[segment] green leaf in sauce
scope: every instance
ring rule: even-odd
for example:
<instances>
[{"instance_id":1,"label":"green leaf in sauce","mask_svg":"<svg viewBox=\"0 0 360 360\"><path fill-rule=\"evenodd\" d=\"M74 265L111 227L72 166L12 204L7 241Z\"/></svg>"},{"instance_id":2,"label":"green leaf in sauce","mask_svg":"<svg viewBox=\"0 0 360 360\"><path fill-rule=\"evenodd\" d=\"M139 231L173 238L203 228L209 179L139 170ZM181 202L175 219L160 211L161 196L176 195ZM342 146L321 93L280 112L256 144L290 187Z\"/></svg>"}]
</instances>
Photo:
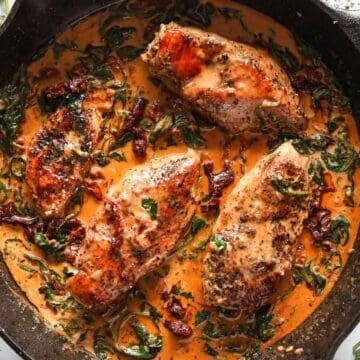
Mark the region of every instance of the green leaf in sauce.
<instances>
[{"instance_id":1,"label":"green leaf in sauce","mask_svg":"<svg viewBox=\"0 0 360 360\"><path fill-rule=\"evenodd\" d=\"M113 48L117 46L121 45L134 34L136 33L136 28L132 27L126 27L114 26L104 32L104 39L106 43L106 44L109 48Z\"/></svg>"},{"instance_id":2,"label":"green leaf in sauce","mask_svg":"<svg viewBox=\"0 0 360 360\"><path fill-rule=\"evenodd\" d=\"M255 329L256 337L260 340L264 342L265 342L274 336L275 332L275 328L272 326L271 322L273 318L273 314L271 313L271 309L269 306L265 306L256 312L256 324Z\"/></svg>"},{"instance_id":3,"label":"green leaf in sauce","mask_svg":"<svg viewBox=\"0 0 360 360\"><path fill-rule=\"evenodd\" d=\"M197 312L195 316L195 320L194 322L195 326L198 326L206 321L210 319L211 315L211 312L208 310L201 310Z\"/></svg>"},{"instance_id":4,"label":"green leaf in sauce","mask_svg":"<svg viewBox=\"0 0 360 360\"><path fill-rule=\"evenodd\" d=\"M294 196L307 196L311 193L307 190L299 190L292 188L291 184L290 184L285 180L278 178L274 178L271 180L271 184L275 189L275 190L283 194Z\"/></svg>"},{"instance_id":5,"label":"green leaf in sauce","mask_svg":"<svg viewBox=\"0 0 360 360\"><path fill-rule=\"evenodd\" d=\"M179 286L173 285L170 291L170 293L174 295L181 296L187 299L194 299L193 293L185 291Z\"/></svg>"},{"instance_id":6,"label":"green leaf in sauce","mask_svg":"<svg viewBox=\"0 0 360 360\"><path fill-rule=\"evenodd\" d=\"M61 56L66 50L76 50L77 48L76 44L72 41L71 40L67 40L61 43L55 41L52 47L54 55L55 60L58 60Z\"/></svg>"},{"instance_id":7,"label":"green leaf in sauce","mask_svg":"<svg viewBox=\"0 0 360 360\"><path fill-rule=\"evenodd\" d=\"M149 142L151 145L155 146L157 138L168 130L173 126L173 120L171 115L165 115L164 117L157 122L155 126L150 133Z\"/></svg>"},{"instance_id":8,"label":"green leaf in sauce","mask_svg":"<svg viewBox=\"0 0 360 360\"><path fill-rule=\"evenodd\" d=\"M331 235L330 239L333 243L338 244L340 244L344 246L346 245L349 239L349 235L350 223L348 219L345 216L339 215L331 222Z\"/></svg>"},{"instance_id":9,"label":"green leaf in sauce","mask_svg":"<svg viewBox=\"0 0 360 360\"><path fill-rule=\"evenodd\" d=\"M315 295L320 296L323 291L326 285L327 281L325 276L314 266L312 260L307 260L303 268L294 268L293 275L293 279L296 285L303 281L314 290Z\"/></svg>"},{"instance_id":10,"label":"green leaf in sauce","mask_svg":"<svg viewBox=\"0 0 360 360\"><path fill-rule=\"evenodd\" d=\"M323 176L325 169L321 162L318 160L312 160L310 163L308 170L308 174L311 181L312 181L318 185L324 185L324 181Z\"/></svg>"},{"instance_id":11,"label":"green leaf in sauce","mask_svg":"<svg viewBox=\"0 0 360 360\"><path fill-rule=\"evenodd\" d=\"M147 329L143 325L136 321L131 322L131 328L132 328L136 336L140 341L140 343L128 346L123 346L115 343L115 349L119 352L126 355L139 359L151 359L155 358L162 348L163 344L161 336L155 336L149 333Z\"/></svg>"},{"instance_id":12,"label":"green leaf in sauce","mask_svg":"<svg viewBox=\"0 0 360 360\"><path fill-rule=\"evenodd\" d=\"M14 145L13 143L17 134L20 124L24 118L25 101L28 89L26 78L26 71L24 67L22 67L12 80L0 89L0 139L1 137L0 146L0 151L9 156L10 155L14 154Z\"/></svg>"},{"instance_id":13,"label":"green leaf in sauce","mask_svg":"<svg viewBox=\"0 0 360 360\"><path fill-rule=\"evenodd\" d=\"M219 354L216 350L207 343L205 343L204 346L203 351L208 355L214 357L218 356Z\"/></svg>"},{"instance_id":14,"label":"green leaf in sauce","mask_svg":"<svg viewBox=\"0 0 360 360\"><path fill-rule=\"evenodd\" d=\"M197 216L194 216L191 223L191 234L194 236L200 231L207 225L205 221L201 218Z\"/></svg>"},{"instance_id":15,"label":"green leaf in sauce","mask_svg":"<svg viewBox=\"0 0 360 360\"><path fill-rule=\"evenodd\" d=\"M21 180L23 179L25 174L26 168L26 160L19 156L13 156L10 162L10 169L11 175L15 177L16 179Z\"/></svg>"},{"instance_id":16,"label":"green leaf in sauce","mask_svg":"<svg viewBox=\"0 0 360 360\"><path fill-rule=\"evenodd\" d=\"M157 213L158 207L157 203L154 199L148 198L144 199L142 199L142 206L148 213L152 221L157 219Z\"/></svg>"},{"instance_id":17,"label":"green leaf in sauce","mask_svg":"<svg viewBox=\"0 0 360 360\"><path fill-rule=\"evenodd\" d=\"M144 51L145 49L145 47L137 47L129 45L125 46L123 46L116 49L116 52L118 56L124 60L128 61L132 61L139 57Z\"/></svg>"}]
</instances>

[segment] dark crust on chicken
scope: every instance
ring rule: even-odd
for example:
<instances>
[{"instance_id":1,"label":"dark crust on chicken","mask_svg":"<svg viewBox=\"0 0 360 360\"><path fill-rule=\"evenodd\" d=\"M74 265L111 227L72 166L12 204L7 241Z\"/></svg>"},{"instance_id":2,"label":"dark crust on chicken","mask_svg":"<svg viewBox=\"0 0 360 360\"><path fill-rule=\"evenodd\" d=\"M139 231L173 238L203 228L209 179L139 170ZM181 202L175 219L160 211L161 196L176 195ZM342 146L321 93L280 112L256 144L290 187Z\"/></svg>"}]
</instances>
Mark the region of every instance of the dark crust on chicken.
<instances>
[{"instance_id":1,"label":"dark crust on chicken","mask_svg":"<svg viewBox=\"0 0 360 360\"><path fill-rule=\"evenodd\" d=\"M153 270L176 248L194 213L196 206L194 196L195 188L199 174L199 159L192 150L183 155L172 155L153 160L148 164L137 167L129 171L119 183L111 188L105 198L104 204L100 207L88 226L86 238L76 254L72 253L72 247L67 248L67 256L75 259L74 265L79 269L78 273L67 282L67 286L74 297L88 308L101 309L123 298L140 277ZM142 203L146 199L156 203L156 218L152 218Z\"/></svg>"},{"instance_id":2,"label":"dark crust on chicken","mask_svg":"<svg viewBox=\"0 0 360 360\"><path fill-rule=\"evenodd\" d=\"M90 109L84 111L74 119L67 108L61 108L48 118L33 140L29 148L26 174L26 178L39 214L45 218L59 218L66 215L71 197L81 184L90 167L90 156L97 143L100 131L101 117L96 110Z\"/></svg>"},{"instance_id":3,"label":"dark crust on chicken","mask_svg":"<svg viewBox=\"0 0 360 360\"><path fill-rule=\"evenodd\" d=\"M276 290L278 280L285 276L292 265L294 245L303 228L303 222L307 218L309 209L309 195L298 196L279 192L273 185L273 179L282 179L297 189L308 189L307 158L299 154L289 143L285 143L274 152L263 159L246 175L242 178L236 187L227 199L226 203L214 227L213 233L215 237L226 243L224 251L219 252L213 241L211 251L205 259L205 277L204 284L206 300L208 304L231 309L253 311L270 302L272 296Z\"/></svg>"},{"instance_id":4,"label":"dark crust on chicken","mask_svg":"<svg viewBox=\"0 0 360 360\"><path fill-rule=\"evenodd\" d=\"M306 120L298 96L292 87L289 78L272 57L264 50L226 39L218 35L189 27L182 27L174 23L162 25L153 42L148 46L147 50L142 56L143 61L148 64L151 73L162 80L169 88L179 94L193 106L198 111L231 133L263 133L269 135L275 134L282 130L293 131L303 131L306 126Z\"/></svg>"}]
</instances>

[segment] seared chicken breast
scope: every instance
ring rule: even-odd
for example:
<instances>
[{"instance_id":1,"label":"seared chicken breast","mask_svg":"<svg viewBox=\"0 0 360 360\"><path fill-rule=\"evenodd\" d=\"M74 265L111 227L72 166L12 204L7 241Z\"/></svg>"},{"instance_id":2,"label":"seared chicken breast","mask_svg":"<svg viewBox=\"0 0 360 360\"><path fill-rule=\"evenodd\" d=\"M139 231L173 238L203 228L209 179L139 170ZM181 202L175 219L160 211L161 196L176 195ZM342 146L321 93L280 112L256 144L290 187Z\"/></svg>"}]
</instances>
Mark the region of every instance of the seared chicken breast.
<instances>
[{"instance_id":1,"label":"seared chicken breast","mask_svg":"<svg viewBox=\"0 0 360 360\"><path fill-rule=\"evenodd\" d=\"M71 114L67 108L60 108L50 116L33 139L28 152L28 158L26 174L27 181L40 216L44 218L59 218L66 215L71 197L82 183L84 178L90 167L90 156L98 141L102 119L100 114L97 110L91 109L84 110L81 114Z\"/></svg>"},{"instance_id":2,"label":"seared chicken breast","mask_svg":"<svg viewBox=\"0 0 360 360\"><path fill-rule=\"evenodd\" d=\"M303 223L308 214L310 192L307 171L308 159L296 151L290 143L284 143L275 152L265 157L247 174L242 178L229 196L214 226L210 252L205 259L205 276L204 283L205 297L208 304L233 309L250 311L255 310L270 302L275 291L278 280L284 277L287 272L292 266L294 245L303 228Z\"/></svg>"},{"instance_id":3,"label":"seared chicken breast","mask_svg":"<svg viewBox=\"0 0 360 360\"><path fill-rule=\"evenodd\" d=\"M150 72L161 80L173 91L181 95L193 108L231 133L260 133L273 134L283 130L299 131L304 130L306 123L305 117L298 96L292 87L289 78L271 56L266 51L241 43L235 42L212 33L208 33L198 29L180 26L175 23L161 26L155 38L142 56L142 60L149 65Z\"/></svg>"},{"instance_id":4,"label":"seared chicken breast","mask_svg":"<svg viewBox=\"0 0 360 360\"><path fill-rule=\"evenodd\" d=\"M187 153L172 155L153 160L149 163L135 168L126 173L122 180L111 188L105 197L104 202L91 220L86 232L86 237L81 244L69 243L66 253L69 261L73 263L79 270L77 274L68 280L67 285L73 296L80 302L90 308L101 309L116 301L121 300L134 285L140 277L155 269L178 245L196 209L195 195L196 185L199 175L199 158L192 150Z\"/></svg>"}]
</instances>

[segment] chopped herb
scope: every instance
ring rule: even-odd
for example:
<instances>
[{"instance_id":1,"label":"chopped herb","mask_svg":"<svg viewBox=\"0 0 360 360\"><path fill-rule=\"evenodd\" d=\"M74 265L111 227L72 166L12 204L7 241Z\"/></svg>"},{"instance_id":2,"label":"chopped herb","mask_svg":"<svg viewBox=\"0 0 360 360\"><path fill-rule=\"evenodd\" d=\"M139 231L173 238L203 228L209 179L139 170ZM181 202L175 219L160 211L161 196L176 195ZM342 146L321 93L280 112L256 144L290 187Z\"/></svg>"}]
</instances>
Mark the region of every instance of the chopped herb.
<instances>
[{"instance_id":1,"label":"chopped herb","mask_svg":"<svg viewBox=\"0 0 360 360\"><path fill-rule=\"evenodd\" d=\"M146 199L142 199L142 207L147 211L150 216L151 220L156 220L157 218L157 214L158 206L156 201L152 199L148 198Z\"/></svg>"},{"instance_id":2,"label":"chopped herb","mask_svg":"<svg viewBox=\"0 0 360 360\"><path fill-rule=\"evenodd\" d=\"M309 191L299 190L297 190L293 189L287 181L279 178L273 178L271 181L271 185L279 192L283 194L295 196L307 196L311 193Z\"/></svg>"},{"instance_id":3,"label":"chopped herb","mask_svg":"<svg viewBox=\"0 0 360 360\"><path fill-rule=\"evenodd\" d=\"M212 239L211 242L214 246L214 252L217 254L221 254L226 250L227 246L227 242L220 237L215 235Z\"/></svg>"},{"instance_id":4,"label":"chopped herb","mask_svg":"<svg viewBox=\"0 0 360 360\"><path fill-rule=\"evenodd\" d=\"M344 246L346 245L349 239L349 235L350 223L348 219L344 216L340 215L333 220L332 219L331 228L331 235L330 239L333 243L338 244L340 244Z\"/></svg>"},{"instance_id":5,"label":"chopped herb","mask_svg":"<svg viewBox=\"0 0 360 360\"><path fill-rule=\"evenodd\" d=\"M201 310L197 312L195 316L195 323L194 321L195 326L198 326L208 320L209 320L211 316L211 312L208 310Z\"/></svg>"}]
</instances>

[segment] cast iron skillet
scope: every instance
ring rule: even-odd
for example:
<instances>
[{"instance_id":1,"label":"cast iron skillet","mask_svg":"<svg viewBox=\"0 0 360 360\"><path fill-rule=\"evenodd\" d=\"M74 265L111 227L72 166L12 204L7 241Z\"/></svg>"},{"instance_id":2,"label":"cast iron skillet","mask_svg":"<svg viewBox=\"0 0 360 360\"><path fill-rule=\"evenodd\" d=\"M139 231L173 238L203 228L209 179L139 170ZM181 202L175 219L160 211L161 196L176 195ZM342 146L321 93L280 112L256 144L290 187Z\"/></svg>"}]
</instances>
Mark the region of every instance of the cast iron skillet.
<instances>
[{"instance_id":1,"label":"cast iron skillet","mask_svg":"<svg viewBox=\"0 0 360 360\"><path fill-rule=\"evenodd\" d=\"M238 1L269 15L304 38L321 52L327 65L335 71L352 103L358 126L360 127L360 13L348 11L330 9L318 0L242 0ZM358 236L355 247L356 251L351 255L346 267L331 292L311 316L300 326L277 344L255 357L257 359L294 359L294 354L279 353L275 348L280 344L286 347L292 345L296 348L302 347L305 351L298 359L332 359L339 344L360 319L360 237ZM46 47L51 38L65 29L67 25L116 1L112 0L18 0L7 21L0 32L0 84L10 77L22 63L28 63L39 50ZM0 334L24 359L39 360L47 359L66 360L78 360L93 359L92 355L85 353L75 353L63 347L64 339L47 328L43 322L38 320L35 309L30 305L16 285L0 257Z\"/></svg>"}]
</instances>

